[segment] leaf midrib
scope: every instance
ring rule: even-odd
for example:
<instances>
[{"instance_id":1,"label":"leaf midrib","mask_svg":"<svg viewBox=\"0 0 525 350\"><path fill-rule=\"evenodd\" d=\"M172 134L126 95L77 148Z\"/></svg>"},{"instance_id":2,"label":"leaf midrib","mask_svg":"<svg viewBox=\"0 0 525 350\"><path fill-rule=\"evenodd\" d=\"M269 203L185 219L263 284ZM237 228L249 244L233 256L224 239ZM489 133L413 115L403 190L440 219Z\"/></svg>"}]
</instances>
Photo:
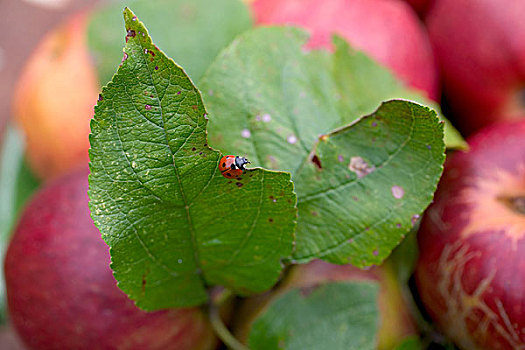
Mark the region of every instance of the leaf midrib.
<instances>
[{"instance_id":1,"label":"leaf midrib","mask_svg":"<svg viewBox=\"0 0 525 350\"><path fill-rule=\"evenodd\" d=\"M134 38L140 48L138 56L139 56L145 69L148 73L148 78L154 90L159 107L162 124L161 127L163 131L165 141L171 156L173 167L178 184L179 189L184 205L186 216L190 231L193 253L194 251L194 260L196 267L195 274L197 274L201 280L203 286L206 285L202 272L202 267L200 261L200 257L197 244L195 230L189 209L190 207L185 194L180 177L179 171L175 161L175 155L171 147L169 142L165 125L165 117L162 102L164 95L161 99L156 86L154 82L152 73L146 59L143 54L144 48L140 39ZM171 84L171 80L172 74L171 69L168 69L169 74L168 81L168 85ZM176 64L171 59L166 56L168 63Z\"/></svg>"}]
</instances>

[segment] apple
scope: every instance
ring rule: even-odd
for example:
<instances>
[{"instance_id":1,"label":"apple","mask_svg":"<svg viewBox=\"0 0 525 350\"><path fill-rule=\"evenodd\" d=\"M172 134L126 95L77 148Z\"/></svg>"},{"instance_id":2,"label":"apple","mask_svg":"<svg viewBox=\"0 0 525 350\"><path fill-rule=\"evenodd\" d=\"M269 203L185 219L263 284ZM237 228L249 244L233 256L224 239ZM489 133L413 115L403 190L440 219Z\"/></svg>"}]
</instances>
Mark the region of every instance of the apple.
<instances>
[{"instance_id":1,"label":"apple","mask_svg":"<svg viewBox=\"0 0 525 350\"><path fill-rule=\"evenodd\" d=\"M422 18L424 18L427 11L430 5L433 0L404 0L409 4L410 4L416 13Z\"/></svg>"},{"instance_id":2,"label":"apple","mask_svg":"<svg viewBox=\"0 0 525 350\"><path fill-rule=\"evenodd\" d=\"M312 35L307 47L312 48L330 48L332 35L336 33L344 38L354 47L363 51L390 69L401 79L410 86L423 91L427 96L434 100L439 100L439 87L437 66L428 37L422 24L410 6L403 1L391 0L327 0L323 1L313 0L255 0L251 7L257 25L287 24L301 26L311 31Z\"/></svg>"},{"instance_id":3,"label":"apple","mask_svg":"<svg viewBox=\"0 0 525 350\"><path fill-rule=\"evenodd\" d=\"M350 265L335 265L319 260L315 260L305 265L295 265L276 290L246 299L238 311L234 326L234 331L239 340L246 344L252 324L266 309L276 297L292 288L303 287L312 287L324 282L349 281L375 281L379 282L380 289L378 297L378 304L380 312L380 325L377 335L377 350L383 350L392 349L406 337L417 334L416 328L393 268L388 262L379 267L374 267L368 270L362 270Z\"/></svg>"},{"instance_id":4,"label":"apple","mask_svg":"<svg viewBox=\"0 0 525 350\"><path fill-rule=\"evenodd\" d=\"M513 120L525 115L525 1L519 0L504 1L496 0L435 0L428 13L426 20L430 38L441 67L444 91L459 128L465 133L469 134L491 123L501 120Z\"/></svg>"},{"instance_id":5,"label":"apple","mask_svg":"<svg viewBox=\"0 0 525 350\"><path fill-rule=\"evenodd\" d=\"M81 164L87 164L88 158L90 123L99 92L99 85L91 58L87 50L86 37L87 13L83 12L71 18L58 28L47 34L31 55L15 88L13 100L13 111L14 119L24 132L26 144L26 153L29 164L36 175L42 179L50 179L56 177Z\"/></svg>"},{"instance_id":6,"label":"apple","mask_svg":"<svg viewBox=\"0 0 525 350\"><path fill-rule=\"evenodd\" d=\"M525 120L516 122L498 123L484 129L467 140L471 150L453 154L446 162L444 174L438 187L434 202L427 210L422 220L418 236L420 254L415 273L415 281L419 295L428 313L442 331L463 349L525 349Z\"/></svg>"},{"instance_id":7,"label":"apple","mask_svg":"<svg viewBox=\"0 0 525 350\"><path fill-rule=\"evenodd\" d=\"M31 349L132 349L214 349L217 343L204 312L199 308L177 309L148 312L139 309L117 286L111 270L109 250L91 219L88 207L88 169L81 169L49 183L35 195L22 214L6 253L5 264L5 275L9 317L24 343Z\"/></svg>"},{"instance_id":8,"label":"apple","mask_svg":"<svg viewBox=\"0 0 525 350\"><path fill-rule=\"evenodd\" d=\"M0 349L5 350L22 350L26 349L16 333L10 325L2 325L0 328Z\"/></svg>"}]
</instances>

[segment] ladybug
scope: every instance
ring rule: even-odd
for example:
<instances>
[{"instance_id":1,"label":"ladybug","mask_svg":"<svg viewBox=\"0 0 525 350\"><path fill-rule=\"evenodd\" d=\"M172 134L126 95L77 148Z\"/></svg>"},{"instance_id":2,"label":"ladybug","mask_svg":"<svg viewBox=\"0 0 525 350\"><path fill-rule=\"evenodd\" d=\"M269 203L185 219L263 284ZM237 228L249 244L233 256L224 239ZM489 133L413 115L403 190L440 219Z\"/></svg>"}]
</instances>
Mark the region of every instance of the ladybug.
<instances>
[{"instance_id":1,"label":"ladybug","mask_svg":"<svg viewBox=\"0 0 525 350\"><path fill-rule=\"evenodd\" d=\"M228 155L222 157L219 164L219 169L224 177L229 178L234 178L239 176L246 171L245 166L246 164L250 163L246 158L232 155Z\"/></svg>"}]
</instances>

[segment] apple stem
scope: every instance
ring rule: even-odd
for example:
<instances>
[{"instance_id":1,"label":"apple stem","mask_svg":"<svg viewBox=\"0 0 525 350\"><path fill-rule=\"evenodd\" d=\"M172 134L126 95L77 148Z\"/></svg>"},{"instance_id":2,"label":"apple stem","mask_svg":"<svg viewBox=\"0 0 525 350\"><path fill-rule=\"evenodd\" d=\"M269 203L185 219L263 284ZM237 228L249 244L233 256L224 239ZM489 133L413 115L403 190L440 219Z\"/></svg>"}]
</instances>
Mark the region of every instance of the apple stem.
<instances>
[{"instance_id":1,"label":"apple stem","mask_svg":"<svg viewBox=\"0 0 525 350\"><path fill-rule=\"evenodd\" d=\"M222 320L220 316L219 310L221 305L228 299L234 295L228 290L224 290L219 296L215 298L211 298L209 305L208 311L211 325L217 335L228 348L234 350L251 350L236 339L225 325Z\"/></svg>"},{"instance_id":2,"label":"apple stem","mask_svg":"<svg viewBox=\"0 0 525 350\"><path fill-rule=\"evenodd\" d=\"M505 202L512 210L520 214L521 214L525 215L525 196L519 196L515 197L509 197L501 198L501 200Z\"/></svg>"}]
</instances>

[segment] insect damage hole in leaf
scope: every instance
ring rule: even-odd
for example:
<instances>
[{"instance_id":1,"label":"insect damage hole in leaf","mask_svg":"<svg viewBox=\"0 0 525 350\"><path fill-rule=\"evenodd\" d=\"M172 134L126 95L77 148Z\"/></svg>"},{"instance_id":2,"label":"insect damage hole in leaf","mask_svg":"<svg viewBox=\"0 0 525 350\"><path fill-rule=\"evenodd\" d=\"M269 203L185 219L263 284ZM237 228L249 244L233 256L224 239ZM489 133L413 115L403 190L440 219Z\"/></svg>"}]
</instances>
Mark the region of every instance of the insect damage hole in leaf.
<instances>
[{"instance_id":1,"label":"insect damage hole in leaf","mask_svg":"<svg viewBox=\"0 0 525 350\"><path fill-rule=\"evenodd\" d=\"M120 288L142 308L150 310L173 307L194 306L207 301L207 285L222 285L240 294L259 292L269 288L275 283L282 269L281 259L291 254L296 214L295 199L290 174L256 168L238 178L235 185L223 177L218 169L221 153L209 147L207 140L207 114L199 92L183 70L153 44L145 27L127 7L124 11L126 33L125 58L110 83L104 87L91 124L90 175L90 207L94 221L110 247L113 271Z\"/></svg>"}]
</instances>

